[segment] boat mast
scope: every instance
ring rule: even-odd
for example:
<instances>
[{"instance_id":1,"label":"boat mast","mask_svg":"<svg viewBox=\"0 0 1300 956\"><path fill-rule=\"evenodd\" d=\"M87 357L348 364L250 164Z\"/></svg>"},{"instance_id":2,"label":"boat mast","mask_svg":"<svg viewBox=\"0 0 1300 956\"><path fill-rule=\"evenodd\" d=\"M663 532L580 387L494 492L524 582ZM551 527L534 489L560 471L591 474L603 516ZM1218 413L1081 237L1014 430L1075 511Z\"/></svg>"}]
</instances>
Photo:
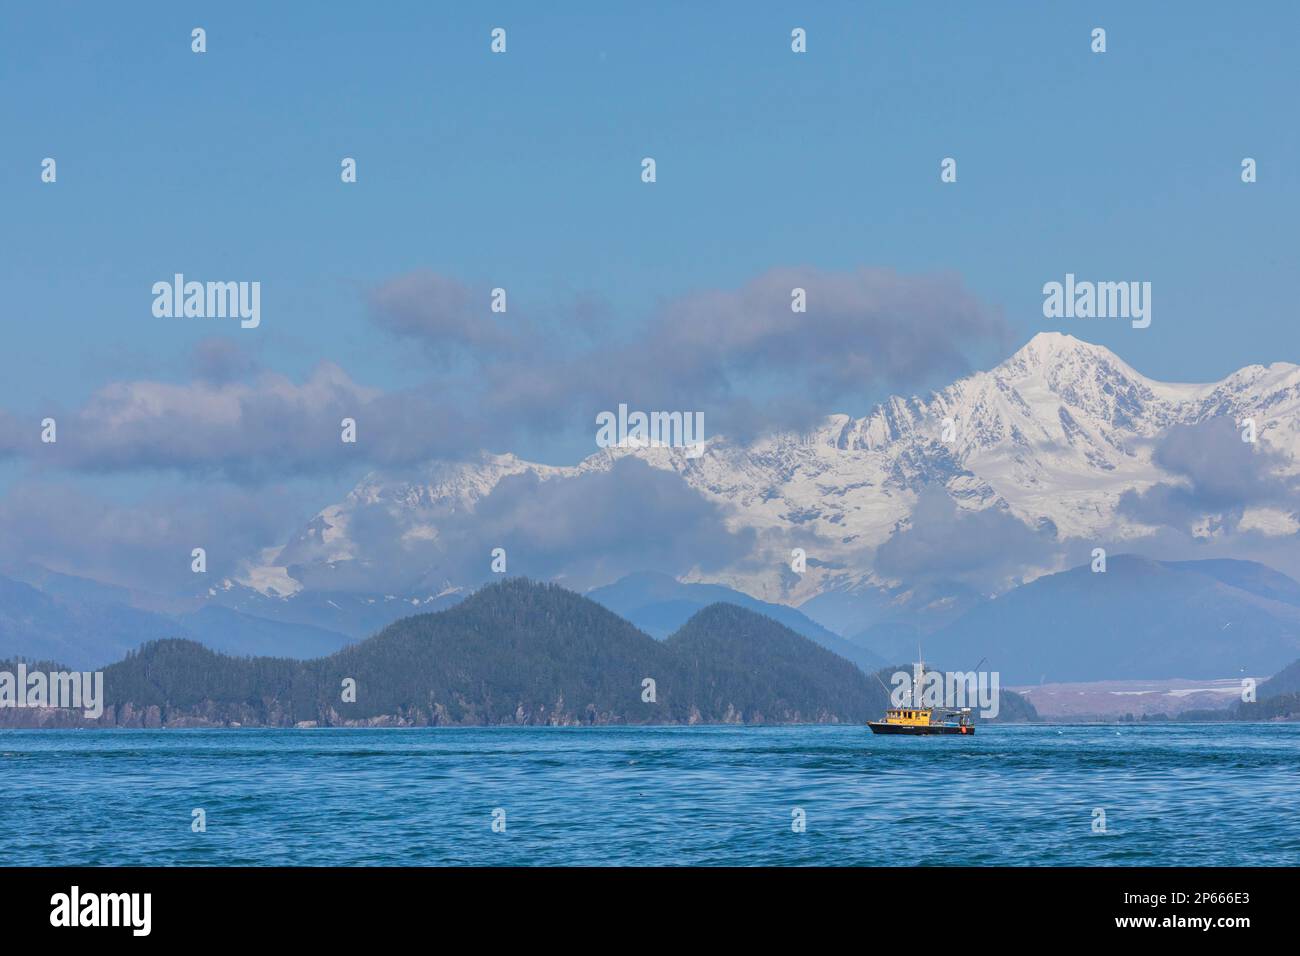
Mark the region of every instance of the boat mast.
<instances>
[{"instance_id":1,"label":"boat mast","mask_svg":"<svg viewBox=\"0 0 1300 956\"><path fill-rule=\"evenodd\" d=\"M918 643L918 659L914 668L914 676L912 692L912 707L919 710L922 705L922 696L921 692L924 678L924 664L920 646Z\"/></svg>"}]
</instances>

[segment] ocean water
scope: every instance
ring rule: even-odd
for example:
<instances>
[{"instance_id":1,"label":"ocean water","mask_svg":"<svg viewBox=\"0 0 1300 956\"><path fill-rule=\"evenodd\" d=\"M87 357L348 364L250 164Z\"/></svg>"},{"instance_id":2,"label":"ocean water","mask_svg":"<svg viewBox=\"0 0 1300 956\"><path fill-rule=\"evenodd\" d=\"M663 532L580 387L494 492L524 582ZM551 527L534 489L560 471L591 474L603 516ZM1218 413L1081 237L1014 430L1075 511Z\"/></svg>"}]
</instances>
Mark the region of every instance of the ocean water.
<instances>
[{"instance_id":1,"label":"ocean water","mask_svg":"<svg viewBox=\"0 0 1300 956\"><path fill-rule=\"evenodd\" d=\"M598 865L722 864L735 865L1294 865L1300 862L1300 724L1124 726L982 726L975 737L875 737L862 727L557 728L90 731L0 731L0 863L8 865L261 865ZM193 809L205 810L207 832L192 832ZM493 810L504 811L505 831L493 832ZM803 810L806 831L792 830L796 808ZM1093 832L1098 809L1105 811L1105 833Z\"/></svg>"}]
</instances>

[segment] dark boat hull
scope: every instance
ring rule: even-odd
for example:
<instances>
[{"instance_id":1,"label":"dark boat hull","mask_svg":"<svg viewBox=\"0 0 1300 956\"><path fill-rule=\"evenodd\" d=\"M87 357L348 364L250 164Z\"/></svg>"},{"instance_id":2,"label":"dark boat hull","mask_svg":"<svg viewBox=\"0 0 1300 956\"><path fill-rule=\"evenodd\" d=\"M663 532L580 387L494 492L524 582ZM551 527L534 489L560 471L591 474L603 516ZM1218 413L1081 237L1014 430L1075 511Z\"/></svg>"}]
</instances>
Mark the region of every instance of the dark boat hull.
<instances>
[{"instance_id":1,"label":"dark boat hull","mask_svg":"<svg viewBox=\"0 0 1300 956\"><path fill-rule=\"evenodd\" d=\"M897 724L867 721L867 725L874 734L925 735L957 735L970 736L974 734L975 728L969 725L964 728L958 725L919 725Z\"/></svg>"}]
</instances>

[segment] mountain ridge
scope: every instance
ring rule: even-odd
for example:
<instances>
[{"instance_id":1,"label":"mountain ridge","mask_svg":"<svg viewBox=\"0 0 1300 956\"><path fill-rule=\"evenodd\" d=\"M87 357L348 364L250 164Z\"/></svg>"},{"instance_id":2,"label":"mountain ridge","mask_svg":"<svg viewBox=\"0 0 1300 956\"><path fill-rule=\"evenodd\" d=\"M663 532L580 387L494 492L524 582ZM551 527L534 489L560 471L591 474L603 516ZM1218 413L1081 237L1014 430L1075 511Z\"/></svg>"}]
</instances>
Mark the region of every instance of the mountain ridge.
<instances>
[{"instance_id":1,"label":"mountain ridge","mask_svg":"<svg viewBox=\"0 0 1300 956\"><path fill-rule=\"evenodd\" d=\"M364 641L309 662L275 657L242 658L219 654L194 642L172 638L150 642L104 670L104 719L88 721L77 712L7 708L0 711L2 726L162 727L167 726L345 726L538 725L861 722L886 707L886 690L857 667L765 616L733 605L709 605L665 641L657 641L599 604L556 585L511 579L484 588L451 609L404 618Z\"/></svg>"},{"instance_id":2,"label":"mountain ridge","mask_svg":"<svg viewBox=\"0 0 1300 956\"><path fill-rule=\"evenodd\" d=\"M1277 600L1269 594L1278 584L1271 569L1245 562L1211 562L1203 569L1200 562L1161 562L1130 555L1111 556L1105 573L1094 573L1089 564L1044 576L972 610L952 624L925 637L926 652L948 660L985 657L1008 684L1154 678L1211 679L1276 672L1300 656L1300 605Z\"/></svg>"},{"instance_id":3,"label":"mountain ridge","mask_svg":"<svg viewBox=\"0 0 1300 956\"><path fill-rule=\"evenodd\" d=\"M891 397L863 416L831 415L807 434L776 434L742 447L715 435L699 459L672 448L605 448L571 467L530 463L511 455L482 455L477 461L432 464L410 476L370 473L340 503L324 508L292 542L249 560L235 583L281 597L368 558L350 532L354 516L377 507L409 541L437 542L441 524L454 515L467 516L509 476L529 475L546 484L606 470L627 456L676 475L685 486L724 510L729 527L753 531L762 543L760 556L712 572L684 568L676 575L685 582L721 584L765 602L798 606L831 592L908 587L897 571L879 568L879 549L914 523L916 506L928 488L939 488L962 514L1001 514L1043 538L1044 552L1007 571L991 586L997 591L1068 566L1067 543L1103 541L1117 549L1152 530L1120 509L1122 496L1181 479L1155 460L1152 445L1169 428L1255 415L1261 447L1288 457L1293 475L1300 446L1300 366L1281 362L1242 368L1215 383L1164 383L1143 376L1108 349L1061 333L1041 332L994 369L974 373L924 398ZM474 583L459 580L435 550L418 561L402 585L432 591ZM1261 534L1278 536L1300 532L1300 514L1263 506L1250 508L1244 518ZM805 572L791 574L788 566L791 547L805 545L811 559Z\"/></svg>"},{"instance_id":4,"label":"mountain ridge","mask_svg":"<svg viewBox=\"0 0 1300 956\"><path fill-rule=\"evenodd\" d=\"M680 582L669 575L652 572L641 572L625 576L612 584L588 591L586 596L609 608L656 638L665 639L685 624L693 615L707 606L722 603L738 605L771 618L819 645L856 664L867 673L872 673L884 666L886 661L865 647L850 641L810 619L798 610L789 606L760 601L742 592L720 585Z\"/></svg>"}]
</instances>

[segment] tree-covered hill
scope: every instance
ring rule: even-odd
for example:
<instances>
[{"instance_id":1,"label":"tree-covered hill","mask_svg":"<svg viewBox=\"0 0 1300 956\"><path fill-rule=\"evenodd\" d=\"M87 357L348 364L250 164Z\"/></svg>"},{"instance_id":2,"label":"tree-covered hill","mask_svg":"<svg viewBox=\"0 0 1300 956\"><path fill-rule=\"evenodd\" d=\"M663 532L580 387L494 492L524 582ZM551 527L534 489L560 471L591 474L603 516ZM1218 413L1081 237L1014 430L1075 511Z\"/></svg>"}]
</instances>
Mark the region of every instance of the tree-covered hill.
<instances>
[{"instance_id":1,"label":"tree-covered hill","mask_svg":"<svg viewBox=\"0 0 1300 956\"><path fill-rule=\"evenodd\" d=\"M718 603L703 608L667 640L666 647L684 667L688 697L701 712L735 722L861 722L879 717L888 705L885 687L843 658L819 646L772 619L734 605Z\"/></svg>"},{"instance_id":2,"label":"tree-covered hill","mask_svg":"<svg viewBox=\"0 0 1300 956\"><path fill-rule=\"evenodd\" d=\"M484 589L448 611L399 620L373 638L314 664L323 687L333 692L347 676L358 681L357 702L335 707L344 720L399 714L416 721L459 724L636 723L682 720L686 713L680 693L679 667L662 645L605 608L561 587L514 579ZM642 702L642 681L655 680L657 702Z\"/></svg>"},{"instance_id":3,"label":"tree-covered hill","mask_svg":"<svg viewBox=\"0 0 1300 956\"><path fill-rule=\"evenodd\" d=\"M105 717L86 726L336 725L631 724L741 722L861 722L882 713L888 698L879 682L836 655L769 618L741 607L718 604L704 608L666 641L659 642L600 605L560 587L515 578L483 589L449 610L399 620L367 640L317 660L233 657L213 652L192 641L172 639L151 642L104 670ZM31 719L32 711L10 709L0 712L0 723L11 727Z\"/></svg>"}]
</instances>

